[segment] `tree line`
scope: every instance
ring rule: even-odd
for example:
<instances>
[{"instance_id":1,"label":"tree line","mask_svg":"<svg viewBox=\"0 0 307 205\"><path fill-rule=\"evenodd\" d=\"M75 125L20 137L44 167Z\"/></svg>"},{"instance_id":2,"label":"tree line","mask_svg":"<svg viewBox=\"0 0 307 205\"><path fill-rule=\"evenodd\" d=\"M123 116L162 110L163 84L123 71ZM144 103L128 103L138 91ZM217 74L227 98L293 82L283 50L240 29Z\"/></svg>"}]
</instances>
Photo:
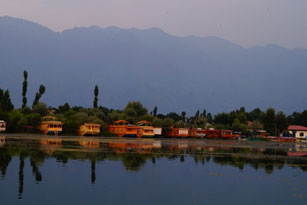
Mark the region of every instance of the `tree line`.
<instances>
[{"instance_id":1,"label":"tree line","mask_svg":"<svg viewBox=\"0 0 307 205\"><path fill-rule=\"evenodd\" d=\"M132 124L142 120L150 121L155 126L167 128L172 126L193 128L202 127L214 127L218 129L230 129L248 134L253 130L262 129L266 130L271 135L278 135L286 129L288 125L293 124L307 126L307 110L300 113L295 112L288 116L281 111L276 112L274 108L269 108L264 111L258 108L248 112L244 107L230 112L225 112L214 115L204 109L196 111L195 115L188 116L184 110L180 113L172 112L165 114L158 113L158 107L156 106L150 111L139 102L128 102L124 109L120 110L111 109L98 105L98 100L99 90L98 85L95 85L93 95L94 93L93 108L86 108L78 106L71 107L67 102L55 108L39 101L47 89L41 84L30 108L28 105L27 92L28 80L28 74L26 70L23 72L24 80L22 84L22 104L21 108L15 108L11 101L9 91L0 89L0 119L7 121L7 132L39 132L38 128L42 117L48 115L52 115L64 123L63 128L63 132L67 134L75 134L79 126L86 122L98 123L102 125L103 132L106 133L106 125L112 124L117 120L125 120Z\"/></svg>"}]
</instances>

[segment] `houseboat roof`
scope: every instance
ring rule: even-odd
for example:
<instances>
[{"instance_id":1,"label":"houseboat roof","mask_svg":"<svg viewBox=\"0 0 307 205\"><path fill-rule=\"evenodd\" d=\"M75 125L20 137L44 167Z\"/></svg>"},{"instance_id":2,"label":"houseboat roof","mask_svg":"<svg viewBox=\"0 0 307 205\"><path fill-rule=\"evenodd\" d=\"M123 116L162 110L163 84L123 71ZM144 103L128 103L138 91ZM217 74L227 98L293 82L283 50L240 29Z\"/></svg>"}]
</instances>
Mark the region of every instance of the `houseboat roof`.
<instances>
[{"instance_id":1,"label":"houseboat roof","mask_svg":"<svg viewBox=\"0 0 307 205\"><path fill-rule=\"evenodd\" d=\"M136 123L136 124L140 126L141 125L147 125L152 126L152 123L145 120L144 121L140 121Z\"/></svg>"},{"instance_id":2,"label":"houseboat roof","mask_svg":"<svg viewBox=\"0 0 307 205\"><path fill-rule=\"evenodd\" d=\"M114 124L116 125L120 124L124 124L125 125L129 123L128 121L124 120L117 120L119 121L115 121Z\"/></svg>"},{"instance_id":3,"label":"houseboat roof","mask_svg":"<svg viewBox=\"0 0 307 205\"><path fill-rule=\"evenodd\" d=\"M85 123L82 125L93 126L102 126L100 124L94 123Z\"/></svg>"},{"instance_id":4,"label":"houseboat roof","mask_svg":"<svg viewBox=\"0 0 307 205\"><path fill-rule=\"evenodd\" d=\"M299 131L307 131L307 127L302 126L298 125L290 125L289 127L288 125L288 130Z\"/></svg>"},{"instance_id":5,"label":"houseboat roof","mask_svg":"<svg viewBox=\"0 0 307 205\"><path fill-rule=\"evenodd\" d=\"M56 121L57 119L55 117L51 116L46 116L41 118L44 120L47 120L48 119Z\"/></svg>"}]
</instances>

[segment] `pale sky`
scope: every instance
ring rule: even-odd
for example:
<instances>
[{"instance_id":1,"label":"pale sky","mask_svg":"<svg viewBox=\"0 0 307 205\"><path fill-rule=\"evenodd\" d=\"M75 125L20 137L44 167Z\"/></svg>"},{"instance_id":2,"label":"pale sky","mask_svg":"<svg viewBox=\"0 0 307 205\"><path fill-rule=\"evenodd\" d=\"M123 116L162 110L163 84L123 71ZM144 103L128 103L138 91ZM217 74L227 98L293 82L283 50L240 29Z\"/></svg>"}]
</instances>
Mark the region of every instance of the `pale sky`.
<instances>
[{"instance_id":1,"label":"pale sky","mask_svg":"<svg viewBox=\"0 0 307 205\"><path fill-rule=\"evenodd\" d=\"M307 0L0 0L0 16L10 16L33 21L48 27L56 32L75 27L97 25L101 27L116 26L123 28L133 28L144 29L153 27L160 28L166 32L178 36L194 35L203 37L210 36L217 36L238 44L245 47L256 45L276 44L290 48L307 48Z\"/></svg>"}]
</instances>

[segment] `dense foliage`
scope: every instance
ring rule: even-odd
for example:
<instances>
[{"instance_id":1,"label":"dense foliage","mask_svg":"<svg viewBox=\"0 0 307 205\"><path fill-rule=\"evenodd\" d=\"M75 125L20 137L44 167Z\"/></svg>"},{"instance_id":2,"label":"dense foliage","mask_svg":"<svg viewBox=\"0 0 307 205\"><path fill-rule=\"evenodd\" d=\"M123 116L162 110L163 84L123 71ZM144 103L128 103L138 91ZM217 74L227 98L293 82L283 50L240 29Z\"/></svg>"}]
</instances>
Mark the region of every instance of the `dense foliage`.
<instances>
[{"instance_id":1,"label":"dense foliage","mask_svg":"<svg viewBox=\"0 0 307 205\"><path fill-rule=\"evenodd\" d=\"M38 93L36 93L32 108L26 106L27 102L26 96L27 90L27 81L28 73L24 70L24 81L22 87L22 108L14 110L14 106L11 101L9 91L0 89L0 119L7 121L7 132L38 132L41 117L48 115L52 115L64 123L63 128L63 132L67 134L76 134L79 126L86 122L98 123L102 125L102 129L105 135L107 130L105 125L112 124L117 120L125 120L133 124L142 120L146 120L150 122L155 126L166 128L173 126L180 127L197 128L214 127L218 129L229 129L247 134L256 130L260 130L264 129L271 135L278 135L286 129L288 125L293 124L307 126L307 109L301 113L295 112L291 115L287 116L281 111L277 112L271 107L264 111L257 108L248 113L243 106L238 110L227 113L220 113L213 116L210 112L197 110L195 115L188 117L184 110L180 114L173 112L166 114L158 113L158 108L156 105L150 113L140 102L129 102L123 110L115 110L100 106L98 108L98 96L99 92L97 84L94 89L94 95L93 108L72 107L67 103L56 108L52 107L48 107L45 103L39 102L40 99L45 92L45 87L41 85Z\"/></svg>"}]
</instances>

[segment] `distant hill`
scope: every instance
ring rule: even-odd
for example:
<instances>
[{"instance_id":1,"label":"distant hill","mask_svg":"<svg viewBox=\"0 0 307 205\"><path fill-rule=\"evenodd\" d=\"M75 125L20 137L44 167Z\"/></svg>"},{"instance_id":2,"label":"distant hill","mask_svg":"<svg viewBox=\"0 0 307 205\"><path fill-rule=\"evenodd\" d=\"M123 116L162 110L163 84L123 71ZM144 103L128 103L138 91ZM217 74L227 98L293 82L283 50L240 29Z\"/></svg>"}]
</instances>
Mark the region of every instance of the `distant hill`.
<instances>
[{"instance_id":1,"label":"distant hill","mask_svg":"<svg viewBox=\"0 0 307 205\"><path fill-rule=\"evenodd\" d=\"M102 28L95 26L83 28L74 28L58 33L38 24L24 20L10 17L0 17L0 88L9 89L15 105L20 106L21 102L22 74L23 70L27 69L29 73L29 87L28 96L30 103L40 84L45 84L46 92L41 100L46 102L50 105L57 106L67 102L72 105L92 106L94 85L98 83L100 90L99 101L100 105L115 108L121 108L126 105L129 100L140 100L149 110L158 105L158 112L185 111L192 115L198 109L206 109L210 112L224 112L244 106L249 110L258 107L264 109L270 106L287 112L300 111L307 108L307 49L290 50L276 45L258 46L246 49L222 39L214 37L201 38L193 36L183 37L172 36L159 29L154 28L145 30L129 29L122 29L115 27Z\"/></svg>"}]
</instances>

